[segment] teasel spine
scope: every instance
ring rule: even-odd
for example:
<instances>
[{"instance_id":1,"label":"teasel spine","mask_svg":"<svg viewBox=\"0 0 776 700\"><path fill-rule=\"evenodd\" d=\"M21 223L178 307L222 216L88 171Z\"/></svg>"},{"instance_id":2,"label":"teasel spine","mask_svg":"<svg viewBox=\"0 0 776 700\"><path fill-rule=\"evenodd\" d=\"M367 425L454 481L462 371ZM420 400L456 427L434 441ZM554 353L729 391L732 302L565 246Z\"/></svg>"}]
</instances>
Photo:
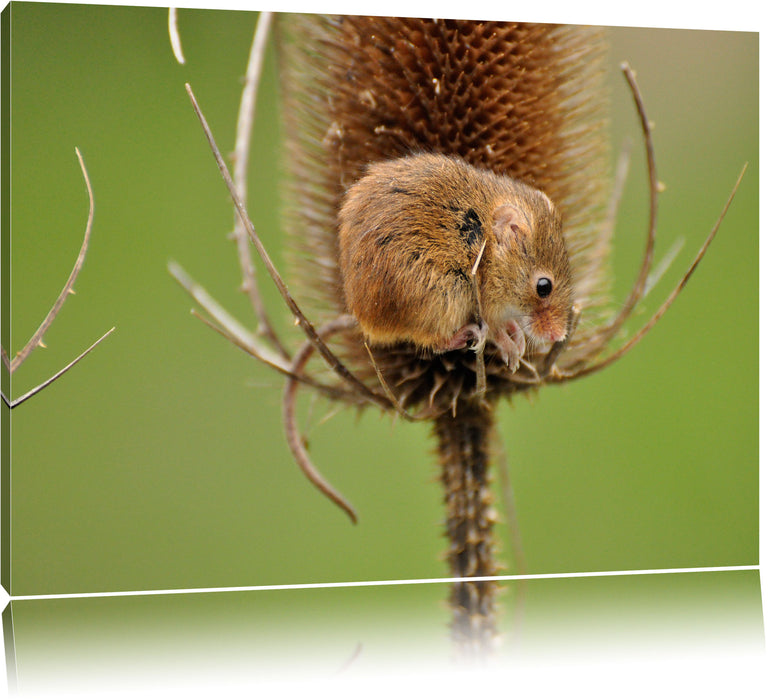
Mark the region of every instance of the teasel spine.
<instances>
[{"instance_id":1,"label":"teasel spine","mask_svg":"<svg viewBox=\"0 0 776 700\"><path fill-rule=\"evenodd\" d=\"M590 340L591 321L607 309L609 272L607 266L610 231L603 225L609 178L606 142L606 102L602 66L605 49L602 30L580 27L471 21L291 15L282 22L280 41L287 173L285 225L294 239L296 288L302 292L306 309L317 309L319 324L346 313L338 263L337 212L342 195L371 162L418 152L436 152L460 156L472 164L520 179L545 191L561 209L575 281L575 296L585 310L586 323L578 328L566 352L570 358ZM495 401L502 396L531 389L530 375L513 374L486 352L487 392L478 395L471 353L457 352L428 357L409 345L373 349L371 358L357 328L338 337L339 349L356 375L380 393L375 363L400 407L432 422L445 493L449 575L457 577L490 577L499 571L494 559L493 527L495 516L488 484ZM461 650L488 650L494 641L495 583L479 581L452 584L453 634ZM539 366L542 356L527 357Z\"/></svg>"}]
</instances>

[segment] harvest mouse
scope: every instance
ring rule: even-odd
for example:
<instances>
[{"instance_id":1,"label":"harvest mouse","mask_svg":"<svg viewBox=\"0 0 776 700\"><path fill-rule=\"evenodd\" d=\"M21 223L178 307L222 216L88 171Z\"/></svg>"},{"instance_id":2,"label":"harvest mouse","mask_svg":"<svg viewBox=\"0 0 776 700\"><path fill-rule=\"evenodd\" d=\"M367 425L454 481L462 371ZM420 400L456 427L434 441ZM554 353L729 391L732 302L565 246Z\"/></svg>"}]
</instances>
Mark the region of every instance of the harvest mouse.
<instances>
[{"instance_id":1,"label":"harvest mouse","mask_svg":"<svg viewBox=\"0 0 776 700\"><path fill-rule=\"evenodd\" d=\"M507 367L516 370L526 349L526 340L539 350L566 337L572 302L571 269L561 230L561 216L546 194L517 180L474 167L457 157L424 153L376 163L346 192L339 214L340 261L346 303L370 343L381 346L407 341L436 353L472 347L479 350L487 341L494 343ZM481 253L475 280L479 288L481 317L478 313L473 267Z\"/></svg>"}]
</instances>

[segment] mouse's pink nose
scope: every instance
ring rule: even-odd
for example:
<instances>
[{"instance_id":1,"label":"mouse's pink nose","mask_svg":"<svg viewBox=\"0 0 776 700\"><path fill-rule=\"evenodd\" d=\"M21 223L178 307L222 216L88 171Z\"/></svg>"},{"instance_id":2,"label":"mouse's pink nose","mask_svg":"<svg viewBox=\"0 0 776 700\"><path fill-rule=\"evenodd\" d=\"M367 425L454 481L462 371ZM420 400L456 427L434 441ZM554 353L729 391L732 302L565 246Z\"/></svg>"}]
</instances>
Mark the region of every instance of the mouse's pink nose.
<instances>
[{"instance_id":1,"label":"mouse's pink nose","mask_svg":"<svg viewBox=\"0 0 776 700\"><path fill-rule=\"evenodd\" d=\"M535 312L532 318L531 325L532 334L539 338L552 343L561 341L565 339L567 332L566 314L556 308L550 307Z\"/></svg>"}]
</instances>

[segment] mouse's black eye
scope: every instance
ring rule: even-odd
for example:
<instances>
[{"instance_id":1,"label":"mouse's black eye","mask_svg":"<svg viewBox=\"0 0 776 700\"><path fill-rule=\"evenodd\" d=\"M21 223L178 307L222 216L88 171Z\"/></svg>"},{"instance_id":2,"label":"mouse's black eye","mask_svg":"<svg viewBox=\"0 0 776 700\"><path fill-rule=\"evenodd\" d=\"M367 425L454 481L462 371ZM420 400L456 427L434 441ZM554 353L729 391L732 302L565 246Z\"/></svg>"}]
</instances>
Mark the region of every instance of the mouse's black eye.
<instances>
[{"instance_id":1,"label":"mouse's black eye","mask_svg":"<svg viewBox=\"0 0 776 700\"><path fill-rule=\"evenodd\" d=\"M546 298L552 292L553 286L551 280L545 277L538 278L536 285L536 291L540 298Z\"/></svg>"}]
</instances>

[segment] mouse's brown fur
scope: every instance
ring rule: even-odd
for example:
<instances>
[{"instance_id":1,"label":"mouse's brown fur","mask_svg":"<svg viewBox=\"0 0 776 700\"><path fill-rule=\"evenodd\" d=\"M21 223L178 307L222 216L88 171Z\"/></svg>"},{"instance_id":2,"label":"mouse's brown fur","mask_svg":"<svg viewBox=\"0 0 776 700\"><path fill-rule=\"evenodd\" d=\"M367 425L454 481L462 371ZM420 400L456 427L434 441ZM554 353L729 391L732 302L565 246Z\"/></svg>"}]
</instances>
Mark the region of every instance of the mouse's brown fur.
<instances>
[{"instance_id":1,"label":"mouse's brown fur","mask_svg":"<svg viewBox=\"0 0 776 700\"><path fill-rule=\"evenodd\" d=\"M493 341L510 368L515 369L525 349L524 336L538 344L557 342L565 338L572 300L571 273L557 209L545 194L516 180L468 165L461 158L425 153L373 164L359 181L348 190L339 214L340 259L346 303L371 343L384 346L404 341L438 352L462 348L470 341ZM472 269L484 244L484 251L476 272L482 313L480 324ZM542 297L536 289L540 279L542 292L550 291Z\"/></svg>"}]
</instances>

